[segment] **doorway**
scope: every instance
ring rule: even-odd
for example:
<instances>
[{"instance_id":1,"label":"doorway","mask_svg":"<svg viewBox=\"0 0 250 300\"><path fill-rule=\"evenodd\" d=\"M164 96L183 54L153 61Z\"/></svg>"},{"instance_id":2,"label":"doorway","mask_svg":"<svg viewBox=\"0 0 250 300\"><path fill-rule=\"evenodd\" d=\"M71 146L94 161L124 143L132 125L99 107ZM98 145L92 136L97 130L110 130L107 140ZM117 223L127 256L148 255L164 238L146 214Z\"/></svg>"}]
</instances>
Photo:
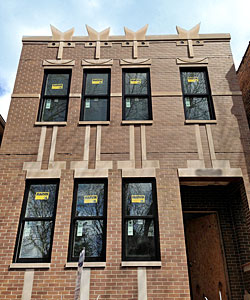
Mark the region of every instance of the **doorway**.
<instances>
[{"instance_id":1,"label":"doorway","mask_svg":"<svg viewBox=\"0 0 250 300\"><path fill-rule=\"evenodd\" d=\"M186 245L188 264L191 298L193 300L228 300L230 299L228 291L227 278L227 274L225 265L225 261L220 229L218 217L216 212L185 212L184 210L183 214L185 234Z\"/></svg>"}]
</instances>

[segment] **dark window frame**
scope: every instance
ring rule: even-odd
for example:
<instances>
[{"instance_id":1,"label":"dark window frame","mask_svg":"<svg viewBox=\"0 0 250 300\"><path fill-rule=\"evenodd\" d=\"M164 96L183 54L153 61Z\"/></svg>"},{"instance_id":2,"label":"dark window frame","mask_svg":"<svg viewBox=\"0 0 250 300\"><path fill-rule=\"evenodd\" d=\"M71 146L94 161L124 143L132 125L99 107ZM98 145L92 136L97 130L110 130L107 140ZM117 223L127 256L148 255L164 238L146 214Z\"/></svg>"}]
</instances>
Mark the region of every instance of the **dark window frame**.
<instances>
[{"instance_id":1,"label":"dark window frame","mask_svg":"<svg viewBox=\"0 0 250 300\"><path fill-rule=\"evenodd\" d=\"M148 99L148 119L146 120L153 120L152 107L151 87L150 73L150 69L148 68L130 68L126 69L126 68L122 70L122 118L123 120L127 120L126 117L126 98L143 98ZM147 95L131 94L126 94L125 79L127 73L146 73L147 81ZM134 119L137 120L139 119Z\"/></svg>"},{"instance_id":2,"label":"dark window frame","mask_svg":"<svg viewBox=\"0 0 250 300\"><path fill-rule=\"evenodd\" d=\"M157 195L156 182L155 178L123 178L122 183L122 261L161 261L160 247L160 243L159 222L158 212ZM142 258L134 256L126 257L126 249L125 245L126 237L126 221L130 219L134 220L139 219L152 219L154 222L154 237L155 255L155 259L147 258ZM152 216L132 216L126 215L126 206L125 189L124 187L125 183L151 183L152 185L153 210Z\"/></svg>"},{"instance_id":3,"label":"dark window frame","mask_svg":"<svg viewBox=\"0 0 250 300\"><path fill-rule=\"evenodd\" d=\"M181 83L183 98L183 102L185 118L187 120L194 120L201 121L204 119L188 119L187 116L187 110L185 100L186 97L195 98L195 97L202 98L207 98L208 108L210 119L206 119L209 120L214 120L216 119L211 90L208 74L208 72L207 68L201 67L181 67L180 70ZM203 72L205 75L205 80L207 89L207 93L201 94L184 93L184 86L182 72Z\"/></svg>"},{"instance_id":4,"label":"dark window frame","mask_svg":"<svg viewBox=\"0 0 250 300\"><path fill-rule=\"evenodd\" d=\"M58 199L59 186L60 182L59 179L35 179L33 180L26 180L26 184L21 212L19 220L19 224L17 234L14 252L13 261L15 263L49 263L51 260L51 256L53 245L54 231L56 218L56 214ZM21 249L21 245L23 234L25 222L29 221L51 221L53 222L51 230L50 247L48 258L19 258L20 251ZM26 210L28 202L28 198L30 186L34 184L55 184L57 185L56 189L54 209L52 217L25 217Z\"/></svg>"},{"instance_id":5,"label":"dark window frame","mask_svg":"<svg viewBox=\"0 0 250 300\"><path fill-rule=\"evenodd\" d=\"M73 201L72 205L71 218L70 231L68 251L68 255L67 262L78 262L79 257L73 257L74 230L76 221L81 220L103 220L103 226L104 230L103 235L103 251L102 256L98 257L87 257L85 253L85 262L106 262L106 250L107 228L107 221L108 189L108 180L105 178L89 178L85 179L81 178L82 179L75 179L74 184ZM76 216L77 196L78 189L78 185L83 183L90 184L100 183L104 184L104 197L103 216Z\"/></svg>"},{"instance_id":6,"label":"dark window frame","mask_svg":"<svg viewBox=\"0 0 250 300\"><path fill-rule=\"evenodd\" d=\"M107 99L107 113L105 122L110 120L110 100L111 80L111 70L109 69L101 69L95 68L97 69L84 69L83 72L83 78L82 97L81 106L80 121L85 121L84 118L85 99L88 98L94 99L95 98ZM87 80L87 74L97 74L108 74L108 78L107 93L106 95L85 95ZM93 121L97 121L99 120L95 120Z\"/></svg>"},{"instance_id":7,"label":"dark window frame","mask_svg":"<svg viewBox=\"0 0 250 300\"><path fill-rule=\"evenodd\" d=\"M61 121L52 120L50 121L43 121L42 118L43 114L43 110L44 104L47 99L58 99L60 102L60 99L66 99L67 102L65 115L65 119L63 122L66 122L68 113L69 99L70 90L71 82L72 70L70 69L53 69L49 70L45 70L44 75L42 87L42 95L40 100L39 109L37 120L39 122L61 122ZM50 96L45 95L46 84L47 80L49 74L69 74L69 78L67 95L58 95L52 96L54 95L48 95Z\"/></svg>"}]
</instances>

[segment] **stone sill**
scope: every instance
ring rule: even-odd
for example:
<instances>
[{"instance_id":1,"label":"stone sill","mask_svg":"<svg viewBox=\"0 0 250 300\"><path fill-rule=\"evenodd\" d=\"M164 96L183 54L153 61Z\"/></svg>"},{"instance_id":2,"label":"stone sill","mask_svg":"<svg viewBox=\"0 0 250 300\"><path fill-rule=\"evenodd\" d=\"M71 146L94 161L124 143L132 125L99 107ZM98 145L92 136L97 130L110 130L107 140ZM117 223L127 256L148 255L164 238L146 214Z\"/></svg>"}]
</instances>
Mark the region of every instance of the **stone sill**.
<instances>
[{"instance_id":1,"label":"stone sill","mask_svg":"<svg viewBox=\"0 0 250 300\"><path fill-rule=\"evenodd\" d=\"M185 120L185 124L188 124L186 125L191 124L217 124L217 120Z\"/></svg>"},{"instance_id":2,"label":"stone sill","mask_svg":"<svg viewBox=\"0 0 250 300\"><path fill-rule=\"evenodd\" d=\"M50 267L50 263L13 263L9 265L9 269L49 269Z\"/></svg>"},{"instance_id":3,"label":"stone sill","mask_svg":"<svg viewBox=\"0 0 250 300\"><path fill-rule=\"evenodd\" d=\"M66 126L67 124L67 122L35 122L35 126Z\"/></svg>"},{"instance_id":4,"label":"stone sill","mask_svg":"<svg viewBox=\"0 0 250 300\"><path fill-rule=\"evenodd\" d=\"M144 125L149 125L153 124L153 120L124 120L120 123L123 125L141 125L139 124Z\"/></svg>"},{"instance_id":5,"label":"stone sill","mask_svg":"<svg viewBox=\"0 0 250 300\"><path fill-rule=\"evenodd\" d=\"M161 267L162 265L161 261L122 261L121 264L122 267Z\"/></svg>"},{"instance_id":6,"label":"stone sill","mask_svg":"<svg viewBox=\"0 0 250 300\"><path fill-rule=\"evenodd\" d=\"M110 121L80 121L79 120L78 125L110 125Z\"/></svg>"},{"instance_id":7,"label":"stone sill","mask_svg":"<svg viewBox=\"0 0 250 300\"><path fill-rule=\"evenodd\" d=\"M105 268L106 266L106 262L84 262L83 268ZM68 262L65 264L65 268L76 268L78 267L78 263L76 262Z\"/></svg>"}]
</instances>

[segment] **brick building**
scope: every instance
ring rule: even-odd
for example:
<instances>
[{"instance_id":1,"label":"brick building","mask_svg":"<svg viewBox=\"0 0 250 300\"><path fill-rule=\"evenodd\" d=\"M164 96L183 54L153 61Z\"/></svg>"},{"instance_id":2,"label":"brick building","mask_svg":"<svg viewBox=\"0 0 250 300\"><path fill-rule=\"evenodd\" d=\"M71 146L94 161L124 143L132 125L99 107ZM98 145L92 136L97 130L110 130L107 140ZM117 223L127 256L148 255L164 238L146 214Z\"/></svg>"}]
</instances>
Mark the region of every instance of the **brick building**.
<instances>
[{"instance_id":1,"label":"brick building","mask_svg":"<svg viewBox=\"0 0 250 300\"><path fill-rule=\"evenodd\" d=\"M231 52L229 34L199 34L199 25L188 31L177 26L177 35L146 36L147 26L135 32L125 27L125 36L109 36L109 28L99 33L87 26L88 36L73 36L73 29L63 33L52 26L52 36L23 37L23 46L0 154L1 164L0 218L1 226L0 269L0 299L7 299L74 299L78 255L84 246L87 253L82 275L80 299L120 299L127 300L250 299L250 219L248 199L250 195L249 172L249 133L242 100Z\"/></svg>"},{"instance_id":2,"label":"brick building","mask_svg":"<svg viewBox=\"0 0 250 300\"><path fill-rule=\"evenodd\" d=\"M239 79L240 85L240 87L242 91L242 96L246 112L249 126L250 129L250 41L249 44L243 57L240 65L237 71L237 74Z\"/></svg>"}]
</instances>

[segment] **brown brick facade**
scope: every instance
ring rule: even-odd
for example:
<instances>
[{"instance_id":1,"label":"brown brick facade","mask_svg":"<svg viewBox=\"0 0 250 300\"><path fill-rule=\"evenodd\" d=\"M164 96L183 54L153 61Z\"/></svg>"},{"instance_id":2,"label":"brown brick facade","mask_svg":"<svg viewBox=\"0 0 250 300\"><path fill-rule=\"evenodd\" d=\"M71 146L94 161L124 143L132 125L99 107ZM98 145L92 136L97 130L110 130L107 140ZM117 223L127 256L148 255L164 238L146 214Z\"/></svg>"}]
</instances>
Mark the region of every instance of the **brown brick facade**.
<instances>
[{"instance_id":1,"label":"brown brick facade","mask_svg":"<svg viewBox=\"0 0 250 300\"><path fill-rule=\"evenodd\" d=\"M83 74L82 59L94 59L95 48L85 47L89 37L72 37L76 47L63 48L63 60L75 60L75 65L71 67L72 73L66 125L58 126L54 159L50 160L56 125L36 125L44 74L43 60L56 60L58 48L47 47L52 38L38 40L24 39L13 95L0 152L1 167L0 172L0 229L1 235L0 258L0 299L73 299L76 277L76 267L65 267L67 260L75 173L72 162L83 161L88 126L90 131L88 170L98 169L103 174L105 168L97 168L97 141L101 130L100 162L113 162L112 168L108 168L107 229L106 250L106 266L85 268L90 271L89 293L81 297L85 300L103 299L146 300L190 300L190 293L182 210L215 210L221 214L221 227L224 243L231 299L244 299L245 289L250 292L248 272L243 272L243 266L250 262L248 231L250 227L248 201L250 194L248 155L247 150L250 145L243 105L233 64L228 36L200 35L201 45L193 46L195 59L207 59L205 63L194 62L188 56L187 40L182 46L178 35L168 36L146 36L147 47L138 47L138 58L129 68L150 68L153 124L122 124L122 70L121 59L132 59L132 47L122 46L125 37L109 37L110 47L100 47L101 59L112 59L111 76L110 124L106 125L79 125ZM38 268L35 264L20 269L13 260L15 245L25 188L25 182L28 177L39 178L39 171L60 170L60 181L50 268ZM129 171L132 179L137 170L143 170L138 176L151 177L155 174L158 206L161 261L161 266L136 266L122 267L122 179ZM216 118L215 122L203 122L185 123L180 73L180 67L207 68ZM40 169L36 167L37 175L24 168L24 163L37 162L42 130L46 130ZM131 132L134 132L135 168L120 168L120 161L131 161ZM31 295L24 295L25 278L34 270ZM65 168L51 167L52 162L66 162ZM194 183L209 182L205 187L192 187ZM150 59L152 64L142 65L139 59ZM178 65L177 58L185 58L188 62ZM146 280L139 278L140 271L146 273ZM147 297L142 296L146 286L140 287L146 282ZM197 172L195 176L187 175L190 171ZM142 144L145 130L146 144ZM199 149L199 136L201 144Z\"/></svg>"}]
</instances>

